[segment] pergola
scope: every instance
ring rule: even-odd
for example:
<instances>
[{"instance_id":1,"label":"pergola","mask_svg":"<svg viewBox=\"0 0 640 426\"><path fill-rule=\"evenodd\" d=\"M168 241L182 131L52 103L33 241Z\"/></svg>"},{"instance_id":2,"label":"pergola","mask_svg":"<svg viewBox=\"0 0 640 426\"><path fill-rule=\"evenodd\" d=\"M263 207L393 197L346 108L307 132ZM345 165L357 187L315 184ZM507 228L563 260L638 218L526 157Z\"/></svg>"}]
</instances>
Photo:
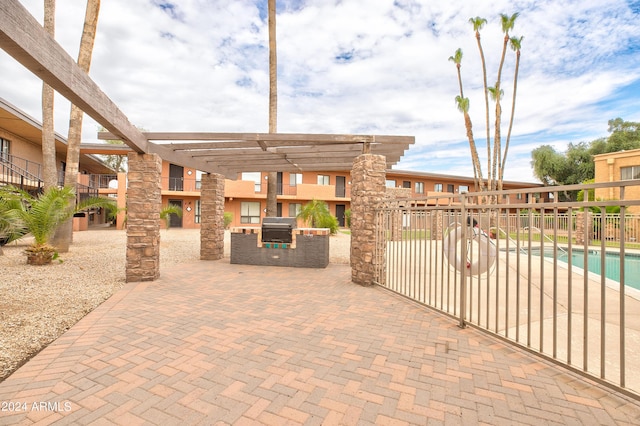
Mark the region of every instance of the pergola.
<instances>
[{"instance_id":1,"label":"pergola","mask_svg":"<svg viewBox=\"0 0 640 426\"><path fill-rule=\"evenodd\" d=\"M221 174L230 179L236 179L239 172L259 171L264 172L343 171L351 169L354 158L363 153L382 155L386 158L386 167L390 168L397 163L415 139L409 136L354 135L326 134L252 133L154 132L143 132L144 137L149 141L150 152L157 151L164 160L171 161L178 157L186 160L185 166L194 167L195 164L204 162ZM104 153L113 152L118 149L112 145L105 150L104 144L82 144L82 153ZM115 134L108 132L100 132L99 138L105 140L119 139Z\"/></svg>"},{"instance_id":2,"label":"pergola","mask_svg":"<svg viewBox=\"0 0 640 426\"><path fill-rule=\"evenodd\" d=\"M107 129L101 138L122 140L132 151L129 155L129 173L127 247L127 280L154 280L159 276L159 228L161 159L206 172L201 192L203 221L207 212L216 218L201 227L201 255L206 246L219 244L224 200L224 176L235 179L239 171L277 171L350 170L356 160L364 154L371 157L364 160L357 180L361 183L375 181L375 190L360 189L362 202L359 211L363 211L369 199L380 198L380 187L384 192L384 170L397 162L414 141L413 137L401 136L234 133L144 133L131 124L125 115L44 29L17 0L3 0L0 4L0 45L7 53ZM356 223L364 223L369 230L362 233L364 243L369 241L370 219L362 216ZM129 271L136 268L147 269L141 274L133 273L130 278ZM371 259L372 250L367 247L368 253L362 253L362 259ZM359 228L352 228L352 239L358 237ZM371 268L365 265L365 275L369 277ZM85 147L84 152L90 154L90 147ZM359 203L352 198L352 205ZM369 174L368 167L375 169ZM354 206L354 218L357 210Z\"/></svg>"}]
</instances>

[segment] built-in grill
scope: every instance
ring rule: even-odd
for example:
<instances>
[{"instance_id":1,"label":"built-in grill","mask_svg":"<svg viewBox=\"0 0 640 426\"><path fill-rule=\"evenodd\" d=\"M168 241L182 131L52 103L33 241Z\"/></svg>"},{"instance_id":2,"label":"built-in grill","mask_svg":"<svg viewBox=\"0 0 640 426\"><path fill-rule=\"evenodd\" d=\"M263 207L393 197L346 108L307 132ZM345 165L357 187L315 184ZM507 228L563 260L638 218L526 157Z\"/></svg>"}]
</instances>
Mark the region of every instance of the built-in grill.
<instances>
[{"instance_id":1,"label":"built-in grill","mask_svg":"<svg viewBox=\"0 0 640 426\"><path fill-rule=\"evenodd\" d=\"M288 217L264 217L262 223L262 242L285 243L292 243L292 230L297 227L297 222L296 218Z\"/></svg>"}]
</instances>

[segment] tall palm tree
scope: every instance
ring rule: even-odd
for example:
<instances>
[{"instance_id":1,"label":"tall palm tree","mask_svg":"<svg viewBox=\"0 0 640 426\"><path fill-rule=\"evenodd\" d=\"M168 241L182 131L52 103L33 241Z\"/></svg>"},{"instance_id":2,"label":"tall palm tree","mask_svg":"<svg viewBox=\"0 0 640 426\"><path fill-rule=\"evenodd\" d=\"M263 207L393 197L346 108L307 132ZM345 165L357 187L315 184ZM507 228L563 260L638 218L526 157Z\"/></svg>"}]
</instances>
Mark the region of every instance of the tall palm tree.
<instances>
[{"instance_id":1,"label":"tall palm tree","mask_svg":"<svg viewBox=\"0 0 640 426\"><path fill-rule=\"evenodd\" d=\"M453 62L456 65L459 85L460 94L455 99L459 111L463 113L470 147L474 172L474 177L477 190L482 190L483 186L483 180L481 166L472 130L472 123L468 113L469 109L469 99L464 97L463 86L461 75L461 64L463 53L460 48L455 51L453 56L449 57L449 61Z\"/></svg>"},{"instance_id":2,"label":"tall palm tree","mask_svg":"<svg viewBox=\"0 0 640 426\"><path fill-rule=\"evenodd\" d=\"M270 82L269 101L269 133L277 133L277 61L276 38L276 0L268 0L268 17L269 39L269 78ZM272 217L277 215L277 172L269 172L267 186L267 207L266 216Z\"/></svg>"},{"instance_id":3,"label":"tall palm tree","mask_svg":"<svg viewBox=\"0 0 640 426\"><path fill-rule=\"evenodd\" d=\"M502 54L498 70L498 75L494 89L494 94L496 97L496 115L495 122L494 145L493 161L492 170L492 175L494 179L500 178L499 177L497 169L498 163L502 157L501 152L501 136L500 132L501 120L501 84L501 76L508 43L510 38L509 31L514 28L515 21L519 15L519 13L515 13L510 16L505 14L501 14L501 25L502 31L505 35L504 38ZM492 183L491 189L494 190L498 188L497 180Z\"/></svg>"},{"instance_id":4,"label":"tall palm tree","mask_svg":"<svg viewBox=\"0 0 640 426\"><path fill-rule=\"evenodd\" d=\"M508 131L503 156L499 166L500 173L499 176L499 185L498 189L502 191L502 183L504 174L504 170L509 146L511 135L514 117L516 100L517 84L519 68L521 46L523 37L510 37L510 47L515 51L516 57L514 76L511 112Z\"/></svg>"},{"instance_id":5,"label":"tall palm tree","mask_svg":"<svg viewBox=\"0 0 640 426\"><path fill-rule=\"evenodd\" d=\"M42 130L43 182L44 188L52 188L58 186L58 181L56 163L55 136L54 131L54 89L47 84L43 82L42 91L42 118L43 126ZM55 0L44 0L44 29L53 39L55 36Z\"/></svg>"},{"instance_id":6,"label":"tall palm tree","mask_svg":"<svg viewBox=\"0 0 640 426\"><path fill-rule=\"evenodd\" d=\"M73 103L71 106L68 137L67 144L66 167L64 181L64 185L69 187L76 188L77 184L79 165L80 147L82 132L83 111ZM85 73L89 73L97 27L98 18L100 6L100 0L87 0L87 6L77 62L79 66ZM70 244L73 238L73 224L71 220L61 225L53 239L60 252L68 252Z\"/></svg>"},{"instance_id":7,"label":"tall palm tree","mask_svg":"<svg viewBox=\"0 0 640 426\"><path fill-rule=\"evenodd\" d=\"M489 101L489 97L487 81L486 62L482 45L480 31L487 22L486 18L476 17L474 18L470 18L469 21L473 26L475 33L481 60L483 75L483 86L485 102L486 130L486 139L487 159L488 173L491 169L491 147L490 124ZM489 173L488 187L491 187L491 177Z\"/></svg>"}]
</instances>

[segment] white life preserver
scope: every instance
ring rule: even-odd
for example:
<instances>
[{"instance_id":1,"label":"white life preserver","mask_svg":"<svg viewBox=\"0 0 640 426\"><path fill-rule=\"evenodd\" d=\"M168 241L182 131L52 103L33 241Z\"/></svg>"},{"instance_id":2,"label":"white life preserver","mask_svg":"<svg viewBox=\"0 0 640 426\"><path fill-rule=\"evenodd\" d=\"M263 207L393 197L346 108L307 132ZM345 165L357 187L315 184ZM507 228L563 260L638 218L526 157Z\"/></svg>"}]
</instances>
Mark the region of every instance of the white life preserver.
<instances>
[{"instance_id":1,"label":"white life preserver","mask_svg":"<svg viewBox=\"0 0 640 426\"><path fill-rule=\"evenodd\" d=\"M443 239L443 252L448 261L456 270L462 271L465 267L470 275L480 275L486 273L495 263L497 251L495 245L488 235L476 227L470 228L469 232L473 235L468 239L470 244L474 242L478 245L473 249L474 259L470 259L471 253L470 247L467 247L467 258L463 259L461 255L462 251L460 245L463 234L462 225L457 224L457 226L448 228L447 232Z\"/></svg>"}]
</instances>

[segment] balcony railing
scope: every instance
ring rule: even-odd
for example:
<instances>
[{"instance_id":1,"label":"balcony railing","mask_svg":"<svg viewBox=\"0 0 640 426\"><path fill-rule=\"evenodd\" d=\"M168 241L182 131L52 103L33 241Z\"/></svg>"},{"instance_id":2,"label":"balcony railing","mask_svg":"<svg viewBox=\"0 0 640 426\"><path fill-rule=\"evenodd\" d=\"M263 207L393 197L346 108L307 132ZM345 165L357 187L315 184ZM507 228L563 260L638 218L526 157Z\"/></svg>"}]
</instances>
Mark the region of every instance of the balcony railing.
<instances>
[{"instance_id":1,"label":"balcony railing","mask_svg":"<svg viewBox=\"0 0 640 426\"><path fill-rule=\"evenodd\" d=\"M43 183L41 179L41 165L31 161L5 153L0 154L0 182L16 186L23 189L34 189L38 190L42 187Z\"/></svg>"},{"instance_id":2,"label":"balcony railing","mask_svg":"<svg viewBox=\"0 0 640 426\"><path fill-rule=\"evenodd\" d=\"M115 189L110 186L113 181L117 181L117 174L91 174L89 177L89 186L93 188L102 189Z\"/></svg>"}]
</instances>

